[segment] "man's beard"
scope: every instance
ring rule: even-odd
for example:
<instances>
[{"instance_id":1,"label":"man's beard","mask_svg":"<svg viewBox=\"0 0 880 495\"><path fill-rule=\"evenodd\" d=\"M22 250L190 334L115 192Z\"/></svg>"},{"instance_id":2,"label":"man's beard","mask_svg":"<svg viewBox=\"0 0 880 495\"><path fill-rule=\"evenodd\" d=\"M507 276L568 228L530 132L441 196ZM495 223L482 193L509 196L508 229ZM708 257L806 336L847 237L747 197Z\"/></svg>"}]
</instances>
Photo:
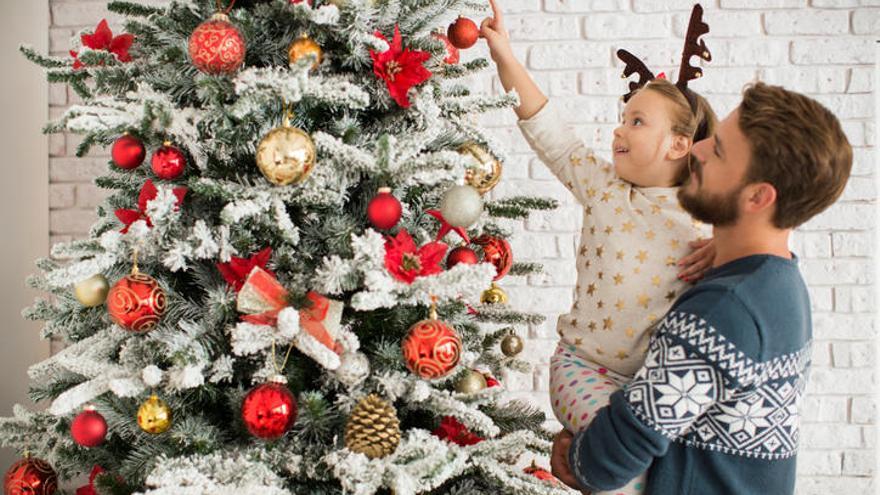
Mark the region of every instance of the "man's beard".
<instances>
[{"instance_id":1,"label":"man's beard","mask_svg":"<svg viewBox=\"0 0 880 495\"><path fill-rule=\"evenodd\" d=\"M679 188L677 195L678 200L683 209L698 221L718 227L731 226L739 220L738 199L744 184L727 194L713 194L701 192L699 187L702 181L701 165L697 163L689 164L694 173L683 186ZM696 182L696 192L690 194L685 190L692 182Z\"/></svg>"}]
</instances>

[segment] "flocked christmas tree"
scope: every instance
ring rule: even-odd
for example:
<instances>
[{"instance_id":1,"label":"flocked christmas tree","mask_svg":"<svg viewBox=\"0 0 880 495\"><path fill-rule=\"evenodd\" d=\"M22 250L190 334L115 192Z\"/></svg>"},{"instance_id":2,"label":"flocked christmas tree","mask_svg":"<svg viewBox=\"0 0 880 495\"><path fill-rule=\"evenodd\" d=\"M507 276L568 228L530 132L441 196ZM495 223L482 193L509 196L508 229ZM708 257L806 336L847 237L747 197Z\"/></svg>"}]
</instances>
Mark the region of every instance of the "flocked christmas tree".
<instances>
[{"instance_id":1,"label":"flocked christmas tree","mask_svg":"<svg viewBox=\"0 0 880 495\"><path fill-rule=\"evenodd\" d=\"M489 65L483 58L461 64L458 51L477 42L476 25L458 14L479 11L483 4L461 0L281 0L229 3L199 0L158 7L111 1L108 9L127 17L123 34L112 34L105 21L79 37L70 58L53 59L22 48L29 58L47 69L50 81L68 83L83 98L45 131L81 133L80 156L94 146L111 146L112 160L96 184L111 190L87 239L56 245L30 284L51 294L24 312L28 318L46 321L42 337L61 340L67 347L29 370L32 399L49 404L44 413L16 406L15 417L0 420L0 442L30 454L8 471L5 489L30 488L29 493L52 493L55 472L62 480L90 472L90 483L76 493L222 494L441 493L567 494L544 470L518 468L516 463L550 450L542 412L525 403L504 400L505 388L497 379L505 369L527 371L517 330L541 317L512 309L497 279L540 271L539 264L513 262L507 222L556 205L537 197L488 198L502 171L503 151L475 125L474 114L517 104L514 95L474 95L467 79Z\"/></svg>"}]
</instances>

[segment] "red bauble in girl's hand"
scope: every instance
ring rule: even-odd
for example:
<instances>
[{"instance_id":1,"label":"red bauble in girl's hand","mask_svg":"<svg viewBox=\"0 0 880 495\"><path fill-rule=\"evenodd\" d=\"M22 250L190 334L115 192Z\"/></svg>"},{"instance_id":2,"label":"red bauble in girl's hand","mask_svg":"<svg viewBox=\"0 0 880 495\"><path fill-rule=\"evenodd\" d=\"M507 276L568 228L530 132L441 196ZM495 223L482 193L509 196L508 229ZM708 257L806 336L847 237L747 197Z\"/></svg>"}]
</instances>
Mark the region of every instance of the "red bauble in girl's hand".
<instances>
[{"instance_id":1,"label":"red bauble in girl's hand","mask_svg":"<svg viewBox=\"0 0 880 495\"><path fill-rule=\"evenodd\" d=\"M367 215L370 222L373 226L381 230L386 230L395 226L400 220L402 213L402 206L399 200L391 194L391 188L383 187L378 189L378 194L372 198L367 207Z\"/></svg>"},{"instance_id":2,"label":"red bauble in girl's hand","mask_svg":"<svg viewBox=\"0 0 880 495\"><path fill-rule=\"evenodd\" d=\"M112 160L117 167L128 170L136 168L142 164L145 158L146 151L144 145L140 139L126 133L121 136L113 143L111 151Z\"/></svg>"},{"instance_id":3,"label":"red bauble in girl's hand","mask_svg":"<svg viewBox=\"0 0 880 495\"><path fill-rule=\"evenodd\" d=\"M459 17L456 21L449 26L447 32L447 36L454 47L461 49L467 49L471 47L477 42L480 33L477 25L470 19L463 17Z\"/></svg>"},{"instance_id":4,"label":"red bauble in girl's hand","mask_svg":"<svg viewBox=\"0 0 880 495\"><path fill-rule=\"evenodd\" d=\"M172 180L178 177L184 172L186 164L186 159L182 151L176 147L172 146L170 142L165 142L162 147L156 150L151 159L151 163L152 169L156 176L165 180Z\"/></svg>"}]
</instances>

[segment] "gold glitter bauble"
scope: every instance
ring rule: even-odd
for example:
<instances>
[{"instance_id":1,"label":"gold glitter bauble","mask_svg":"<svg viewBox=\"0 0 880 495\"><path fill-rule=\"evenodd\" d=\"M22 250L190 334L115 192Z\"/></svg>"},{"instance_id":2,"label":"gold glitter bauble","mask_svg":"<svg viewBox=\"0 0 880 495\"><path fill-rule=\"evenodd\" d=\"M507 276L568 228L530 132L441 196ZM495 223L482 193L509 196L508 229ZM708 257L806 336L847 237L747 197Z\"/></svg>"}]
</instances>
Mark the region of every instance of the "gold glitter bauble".
<instances>
[{"instance_id":1,"label":"gold glitter bauble","mask_svg":"<svg viewBox=\"0 0 880 495\"><path fill-rule=\"evenodd\" d=\"M482 194L484 194L494 188L500 181L503 169L502 163L488 152L485 148L473 142L469 142L460 147L458 151L461 154L472 158L473 165L467 167L465 178L465 182L476 189Z\"/></svg>"},{"instance_id":2,"label":"gold glitter bauble","mask_svg":"<svg viewBox=\"0 0 880 495\"><path fill-rule=\"evenodd\" d=\"M501 349L504 355L508 357L514 357L520 353L523 349L524 345L523 340L518 336L514 334L510 334L503 338L501 345Z\"/></svg>"},{"instance_id":3,"label":"gold glitter bauble","mask_svg":"<svg viewBox=\"0 0 880 495\"><path fill-rule=\"evenodd\" d=\"M95 307L104 303L110 288L108 281L102 274L96 274L75 284L74 289L74 293L77 300L85 307Z\"/></svg>"},{"instance_id":4,"label":"gold glitter bauble","mask_svg":"<svg viewBox=\"0 0 880 495\"><path fill-rule=\"evenodd\" d=\"M171 427L172 421L172 413L170 407L163 401L153 394L139 407L137 419L138 424L143 431L153 434L159 434L165 432Z\"/></svg>"},{"instance_id":5,"label":"gold glitter bauble","mask_svg":"<svg viewBox=\"0 0 880 495\"><path fill-rule=\"evenodd\" d=\"M486 304L506 304L508 301L508 296L504 290L495 283L493 282L489 289L485 290L481 295L480 302Z\"/></svg>"},{"instance_id":6,"label":"gold glitter bauble","mask_svg":"<svg viewBox=\"0 0 880 495\"><path fill-rule=\"evenodd\" d=\"M377 395L372 394L362 399L352 411L345 430L345 445L348 450L366 455L370 459L381 458L389 455L395 451L400 441L400 425L395 408Z\"/></svg>"},{"instance_id":7,"label":"gold glitter bauble","mask_svg":"<svg viewBox=\"0 0 880 495\"><path fill-rule=\"evenodd\" d=\"M256 161L259 168L267 180L277 185L287 185L304 181L314 167L316 155L316 149L314 143L309 135L301 129L286 125L271 130L259 143L256 154Z\"/></svg>"},{"instance_id":8,"label":"gold glitter bauble","mask_svg":"<svg viewBox=\"0 0 880 495\"><path fill-rule=\"evenodd\" d=\"M486 388L487 386L487 382L485 376L477 370L471 370L466 374L456 383L455 388L456 392L468 394L476 393Z\"/></svg>"},{"instance_id":9,"label":"gold glitter bauble","mask_svg":"<svg viewBox=\"0 0 880 495\"><path fill-rule=\"evenodd\" d=\"M293 41L288 47L289 63L293 64L305 56L314 56L315 60L312 66L311 70L317 70L323 59L323 50L316 42L306 35L302 35L301 37Z\"/></svg>"}]
</instances>

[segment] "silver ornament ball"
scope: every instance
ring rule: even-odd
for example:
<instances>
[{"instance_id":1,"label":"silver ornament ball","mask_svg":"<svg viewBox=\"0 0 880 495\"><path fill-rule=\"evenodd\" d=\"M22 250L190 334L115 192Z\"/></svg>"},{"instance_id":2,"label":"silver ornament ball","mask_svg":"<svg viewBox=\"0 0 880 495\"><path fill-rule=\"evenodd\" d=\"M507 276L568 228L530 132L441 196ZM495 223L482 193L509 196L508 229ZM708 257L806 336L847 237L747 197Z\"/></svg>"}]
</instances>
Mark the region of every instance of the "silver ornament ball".
<instances>
[{"instance_id":1,"label":"silver ornament ball","mask_svg":"<svg viewBox=\"0 0 880 495\"><path fill-rule=\"evenodd\" d=\"M469 227L477 221L482 213L483 209L483 204L481 195L474 187L467 185L456 185L449 189L444 195L441 201L440 208L442 214L445 220L451 225L455 227Z\"/></svg>"}]
</instances>

